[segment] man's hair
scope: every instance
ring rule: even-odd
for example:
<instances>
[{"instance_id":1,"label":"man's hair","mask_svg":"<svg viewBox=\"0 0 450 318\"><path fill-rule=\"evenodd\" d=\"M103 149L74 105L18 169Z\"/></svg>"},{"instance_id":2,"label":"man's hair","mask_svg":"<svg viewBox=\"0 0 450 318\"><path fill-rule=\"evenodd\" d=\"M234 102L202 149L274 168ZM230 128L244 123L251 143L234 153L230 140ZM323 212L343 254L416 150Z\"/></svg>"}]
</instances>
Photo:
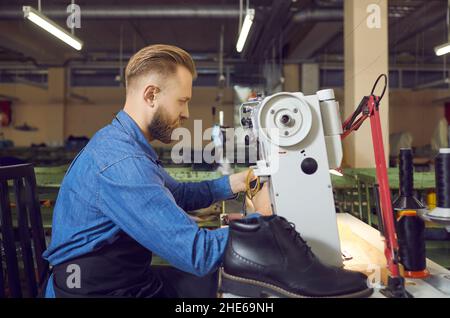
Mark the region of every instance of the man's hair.
<instances>
[{"instance_id":1,"label":"man's hair","mask_svg":"<svg viewBox=\"0 0 450 318\"><path fill-rule=\"evenodd\" d=\"M148 46L140 50L131 57L126 68L125 75L126 87L128 88L131 82L136 78L146 73L150 73L154 72L164 76L175 74L178 65L186 67L195 79L197 75L194 62L189 53L178 47L170 45L157 44Z\"/></svg>"}]
</instances>

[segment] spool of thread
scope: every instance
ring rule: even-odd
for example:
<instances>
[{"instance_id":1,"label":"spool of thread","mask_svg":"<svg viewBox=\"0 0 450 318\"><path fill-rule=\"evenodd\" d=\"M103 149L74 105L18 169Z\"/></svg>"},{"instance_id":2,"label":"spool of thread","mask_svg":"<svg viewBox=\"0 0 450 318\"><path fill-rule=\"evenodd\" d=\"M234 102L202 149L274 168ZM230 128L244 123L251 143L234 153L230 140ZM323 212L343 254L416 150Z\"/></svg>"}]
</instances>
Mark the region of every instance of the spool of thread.
<instances>
[{"instance_id":1,"label":"spool of thread","mask_svg":"<svg viewBox=\"0 0 450 318\"><path fill-rule=\"evenodd\" d=\"M399 193L397 197L393 202L393 206L395 210L416 210L425 209L422 203L414 197L413 160L413 156L411 148L401 148L399 155Z\"/></svg>"},{"instance_id":2,"label":"spool of thread","mask_svg":"<svg viewBox=\"0 0 450 318\"><path fill-rule=\"evenodd\" d=\"M420 201L414 197L413 160L412 150L409 148L401 148L399 156L399 193L397 197L393 202L393 206L396 211L397 220L396 225L399 248L399 255L400 261L405 270L404 276L411 278L423 278L429 275L426 266L425 239L424 240L425 225L424 221L417 215L417 211L425 208Z\"/></svg>"},{"instance_id":3,"label":"spool of thread","mask_svg":"<svg viewBox=\"0 0 450 318\"><path fill-rule=\"evenodd\" d=\"M439 154L436 158L435 163L436 191L437 201L437 207L443 208L450 209L450 149L446 149L441 149Z\"/></svg>"},{"instance_id":4,"label":"spool of thread","mask_svg":"<svg viewBox=\"0 0 450 318\"><path fill-rule=\"evenodd\" d=\"M436 199L436 206L431 212L427 213L427 217L429 217L434 222L448 226L450 225L450 148L444 148L440 150L439 155L435 159Z\"/></svg>"},{"instance_id":5,"label":"spool of thread","mask_svg":"<svg viewBox=\"0 0 450 318\"><path fill-rule=\"evenodd\" d=\"M396 224L399 248L399 255L400 261L404 268L405 269L404 276L410 278L422 278L427 277L429 273L426 268L426 249L424 236L425 228L424 221L417 215L417 211L411 210L405 210L403 211L398 211L397 214L398 215Z\"/></svg>"}]
</instances>

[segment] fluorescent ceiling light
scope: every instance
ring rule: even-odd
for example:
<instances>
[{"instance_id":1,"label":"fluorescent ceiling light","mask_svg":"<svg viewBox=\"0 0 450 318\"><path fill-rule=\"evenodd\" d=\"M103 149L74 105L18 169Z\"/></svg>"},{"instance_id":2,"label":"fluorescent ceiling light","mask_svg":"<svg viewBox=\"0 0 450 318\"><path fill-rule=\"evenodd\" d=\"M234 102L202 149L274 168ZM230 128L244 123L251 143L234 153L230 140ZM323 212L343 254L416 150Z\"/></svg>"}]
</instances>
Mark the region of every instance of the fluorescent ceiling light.
<instances>
[{"instance_id":1,"label":"fluorescent ceiling light","mask_svg":"<svg viewBox=\"0 0 450 318\"><path fill-rule=\"evenodd\" d=\"M450 42L436 47L434 49L437 56L441 56L450 53Z\"/></svg>"},{"instance_id":2,"label":"fluorescent ceiling light","mask_svg":"<svg viewBox=\"0 0 450 318\"><path fill-rule=\"evenodd\" d=\"M44 15L40 12L36 10L29 6L23 6L24 18L28 19L40 27L53 35L72 47L77 50L81 50L83 43L80 39L71 34L51 20Z\"/></svg>"},{"instance_id":3,"label":"fluorescent ceiling light","mask_svg":"<svg viewBox=\"0 0 450 318\"><path fill-rule=\"evenodd\" d=\"M248 9L242 26L236 46L237 53L241 53L243 49L253 22L253 21L255 14L255 10L253 9Z\"/></svg>"}]
</instances>

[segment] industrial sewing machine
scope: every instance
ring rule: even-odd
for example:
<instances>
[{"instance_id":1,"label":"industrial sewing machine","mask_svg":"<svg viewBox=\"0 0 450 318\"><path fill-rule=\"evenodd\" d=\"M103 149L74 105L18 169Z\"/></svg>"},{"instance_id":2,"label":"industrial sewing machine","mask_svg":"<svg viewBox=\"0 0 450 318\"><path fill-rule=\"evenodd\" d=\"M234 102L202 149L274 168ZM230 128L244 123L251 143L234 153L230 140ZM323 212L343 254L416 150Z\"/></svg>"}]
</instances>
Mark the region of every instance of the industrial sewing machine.
<instances>
[{"instance_id":1,"label":"industrial sewing machine","mask_svg":"<svg viewBox=\"0 0 450 318\"><path fill-rule=\"evenodd\" d=\"M342 158L342 140L355 131L369 118L377 173L376 200L377 210L384 242L384 252L388 273L386 287L379 292L388 297L412 297L405 289L405 280L400 271L399 249L390 193L379 112L381 102L387 87L387 75L381 74L377 79L370 94L362 99L355 111L341 124L338 104L331 89L318 91L315 95L306 96L301 93L280 93L264 98L257 98L241 105L240 112L242 127L248 131L250 142L257 145L258 159L254 167L254 174L259 177L261 182L268 182L273 212L286 218L295 224L298 230L322 262L337 266L343 265L330 175L330 169L340 168ZM438 275L437 271L427 282L441 291L449 278L445 275ZM373 94L379 82L384 77L384 87L380 96Z\"/></svg>"},{"instance_id":2,"label":"industrial sewing machine","mask_svg":"<svg viewBox=\"0 0 450 318\"><path fill-rule=\"evenodd\" d=\"M339 113L339 104L335 101L334 90L328 89L317 92L316 95L306 96L301 93L279 93L262 99L258 98L241 105L240 110L241 121L243 128L248 130L250 142L258 144L258 159L253 173L263 181L268 181L273 212L288 219L295 224L297 229L312 248L313 252L324 262L336 266L342 266L342 257L336 219L336 213L329 169L340 168L342 154L341 135L343 131Z\"/></svg>"}]
</instances>

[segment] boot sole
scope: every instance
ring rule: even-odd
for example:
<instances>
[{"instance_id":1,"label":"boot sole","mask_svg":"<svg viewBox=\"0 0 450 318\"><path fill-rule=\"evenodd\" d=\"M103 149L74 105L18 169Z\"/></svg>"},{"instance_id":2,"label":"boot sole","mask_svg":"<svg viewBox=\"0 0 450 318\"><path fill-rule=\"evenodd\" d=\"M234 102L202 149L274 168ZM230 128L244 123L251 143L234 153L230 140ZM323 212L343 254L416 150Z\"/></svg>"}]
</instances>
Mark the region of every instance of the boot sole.
<instances>
[{"instance_id":1,"label":"boot sole","mask_svg":"<svg viewBox=\"0 0 450 318\"><path fill-rule=\"evenodd\" d=\"M224 272L223 267L220 270L220 280L219 284L221 292L224 292L246 297L259 298L270 296L294 298L365 298L370 296L373 292L373 288L368 288L364 290L347 294L324 296L310 296L293 293L274 285L267 283L255 280L234 276Z\"/></svg>"}]
</instances>

